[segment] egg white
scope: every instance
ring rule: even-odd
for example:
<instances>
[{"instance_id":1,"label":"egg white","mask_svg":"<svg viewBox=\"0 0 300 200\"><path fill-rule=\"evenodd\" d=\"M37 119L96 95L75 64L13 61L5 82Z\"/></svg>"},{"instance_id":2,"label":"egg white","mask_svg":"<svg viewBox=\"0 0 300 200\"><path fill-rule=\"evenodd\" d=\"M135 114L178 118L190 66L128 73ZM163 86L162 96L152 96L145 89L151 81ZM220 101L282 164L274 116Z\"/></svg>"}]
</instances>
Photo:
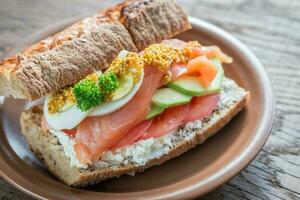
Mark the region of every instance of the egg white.
<instances>
[{"instance_id":1,"label":"egg white","mask_svg":"<svg viewBox=\"0 0 300 200\"><path fill-rule=\"evenodd\" d=\"M48 103L50 99L51 95L48 95L45 100L44 107L44 115L47 122L50 127L56 130L68 129L72 129L76 127L82 120L86 118L91 111L92 109L89 110L84 112L80 110L77 106L78 105L73 105L72 107L67 110L63 112L53 113L49 113L48 108Z\"/></svg>"}]
</instances>

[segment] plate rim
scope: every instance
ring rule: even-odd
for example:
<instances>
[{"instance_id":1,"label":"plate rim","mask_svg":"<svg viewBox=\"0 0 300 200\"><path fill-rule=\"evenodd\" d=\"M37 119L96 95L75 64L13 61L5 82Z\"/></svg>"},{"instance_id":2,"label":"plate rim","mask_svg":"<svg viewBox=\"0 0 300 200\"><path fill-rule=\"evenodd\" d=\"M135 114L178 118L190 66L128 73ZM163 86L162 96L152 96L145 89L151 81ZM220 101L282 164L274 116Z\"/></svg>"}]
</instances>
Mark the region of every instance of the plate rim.
<instances>
[{"instance_id":1,"label":"plate rim","mask_svg":"<svg viewBox=\"0 0 300 200\"><path fill-rule=\"evenodd\" d=\"M191 198L203 195L216 188L230 179L241 171L251 162L264 146L271 132L275 117L276 109L276 102L275 97L270 79L263 65L247 46L226 31L210 23L200 19L189 16L189 20L193 26L201 29L215 36L218 35L227 44L238 48L242 56L253 66L261 82L263 79L262 89L264 96L268 96L269 100L264 109L270 112L263 112L261 125L258 129L252 141L245 150L240 152L239 156L233 160L221 170L218 171L204 183L201 182L187 185L178 189L172 191L172 193L168 192L157 192L167 187L176 185L172 184L162 187L140 192L118 193L100 193L107 195L113 195L113 198L124 198L128 195L133 195L137 198L142 197L146 194L151 194L146 198L155 198L172 199L180 197ZM33 197L41 199L53 198L52 195L26 187L29 180L24 179L21 174L14 174L12 169L5 163L3 158L0 155L0 163L3 165L0 170L0 176L17 188ZM66 26L84 16L80 16L61 21L59 22L41 29L27 38L33 37L56 27L56 31L58 26ZM15 49L11 51L11 54L16 52L16 50L20 48L20 44L26 44L26 42L20 42ZM193 176L176 183L176 184L181 183L196 177ZM97 192L92 191L88 191L89 193L93 193L97 194ZM159 194L159 196L154 196L155 192Z\"/></svg>"}]
</instances>

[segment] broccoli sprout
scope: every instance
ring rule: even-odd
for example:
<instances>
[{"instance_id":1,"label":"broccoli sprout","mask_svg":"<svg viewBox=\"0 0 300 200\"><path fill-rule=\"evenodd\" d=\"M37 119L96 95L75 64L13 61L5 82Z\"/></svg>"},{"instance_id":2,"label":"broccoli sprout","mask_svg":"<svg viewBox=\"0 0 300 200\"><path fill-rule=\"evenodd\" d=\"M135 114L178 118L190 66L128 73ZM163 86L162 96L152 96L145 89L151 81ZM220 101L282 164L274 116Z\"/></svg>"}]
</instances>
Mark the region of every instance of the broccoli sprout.
<instances>
[{"instance_id":1,"label":"broccoli sprout","mask_svg":"<svg viewBox=\"0 0 300 200\"><path fill-rule=\"evenodd\" d=\"M120 84L120 83L115 73L111 72L107 72L109 73L104 73L103 75L99 76L98 81L98 86L99 86L102 93L107 97L108 97L112 94L119 88Z\"/></svg>"},{"instance_id":2,"label":"broccoli sprout","mask_svg":"<svg viewBox=\"0 0 300 200\"><path fill-rule=\"evenodd\" d=\"M83 111L86 111L104 102L105 100L105 98L103 94L99 89L99 88L95 82L91 80L87 79L85 79L81 81L74 85L73 92L73 93L76 98L78 108Z\"/></svg>"}]
</instances>

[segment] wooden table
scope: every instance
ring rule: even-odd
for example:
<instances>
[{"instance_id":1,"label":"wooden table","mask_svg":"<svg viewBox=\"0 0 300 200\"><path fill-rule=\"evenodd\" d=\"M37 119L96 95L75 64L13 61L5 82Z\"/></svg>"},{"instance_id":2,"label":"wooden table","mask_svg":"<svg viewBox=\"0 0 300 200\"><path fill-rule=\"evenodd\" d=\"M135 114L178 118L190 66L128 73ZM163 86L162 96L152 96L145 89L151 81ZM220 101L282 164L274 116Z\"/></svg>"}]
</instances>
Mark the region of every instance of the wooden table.
<instances>
[{"instance_id":1,"label":"wooden table","mask_svg":"<svg viewBox=\"0 0 300 200\"><path fill-rule=\"evenodd\" d=\"M300 0L225 0L180 0L190 15L204 19L225 29L248 45L264 64L271 78L277 99L277 115L271 136L263 149L252 163L237 176L216 190L202 198L205 199L300 199L300 10ZM67 18L93 11L118 1L76 0L50 0L46 1L38 0L0 0L0 57L2 56L21 40L35 31L41 28ZM16 189L0 178L0 199L32 199Z\"/></svg>"}]
</instances>

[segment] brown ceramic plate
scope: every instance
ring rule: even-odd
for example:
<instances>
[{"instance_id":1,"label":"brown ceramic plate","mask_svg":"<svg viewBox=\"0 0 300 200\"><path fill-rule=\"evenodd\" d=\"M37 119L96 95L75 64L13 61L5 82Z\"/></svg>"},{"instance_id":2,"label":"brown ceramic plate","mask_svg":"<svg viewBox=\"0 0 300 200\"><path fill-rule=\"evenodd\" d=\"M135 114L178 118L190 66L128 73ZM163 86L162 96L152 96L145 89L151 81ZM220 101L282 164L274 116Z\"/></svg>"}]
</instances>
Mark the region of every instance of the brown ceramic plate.
<instances>
[{"instance_id":1,"label":"brown ceramic plate","mask_svg":"<svg viewBox=\"0 0 300 200\"><path fill-rule=\"evenodd\" d=\"M51 176L29 150L20 132L19 121L20 112L24 109L26 102L8 99L3 99L1 111L1 122L3 130L0 134L0 175L18 188L35 197L49 199L97 199L101 198L116 199L174 199L191 198L205 194L222 184L242 170L255 156L263 146L269 136L274 116L274 98L271 85L267 74L262 65L248 48L229 34L213 25L191 17L193 29L178 37L187 40L198 40L203 44L214 44L219 46L228 54L234 58L234 63L225 67L226 75L236 81L243 87L251 92L251 99L246 109L237 116L224 128L216 135L201 145L178 157L167 162L160 166L156 166L134 176L124 176L112 179L93 186L82 189L73 188L61 183ZM16 49L22 48L62 29L74 21L74 19L48 28L32 36Z\"/></svg>"}]
</instances>

